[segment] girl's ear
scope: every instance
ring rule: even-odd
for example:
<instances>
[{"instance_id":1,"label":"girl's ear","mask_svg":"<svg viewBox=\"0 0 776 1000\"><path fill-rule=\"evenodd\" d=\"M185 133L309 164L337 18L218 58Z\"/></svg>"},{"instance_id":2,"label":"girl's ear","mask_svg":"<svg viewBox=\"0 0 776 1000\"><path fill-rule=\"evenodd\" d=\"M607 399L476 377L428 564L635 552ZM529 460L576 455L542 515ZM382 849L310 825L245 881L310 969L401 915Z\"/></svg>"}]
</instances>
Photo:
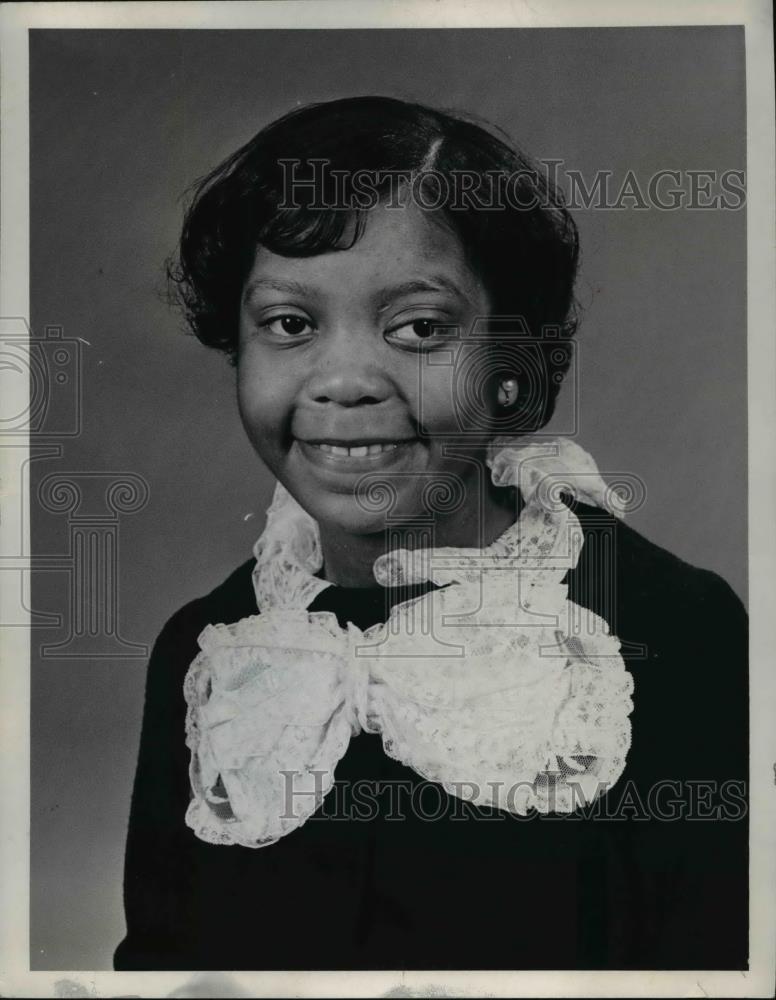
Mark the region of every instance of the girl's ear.
<instances>
[{"instance_id":1,"label":"girl's ear","mask_svg":"<svg viewBox=\"0 0 776 1000\"><path fill-rule=\"evenodd\" d=\"M509 377L500 380L497 396L499 405L506 408L511 407L516 403L518 394L518 383L517 378Z\"/></svg>"}]
</instances>

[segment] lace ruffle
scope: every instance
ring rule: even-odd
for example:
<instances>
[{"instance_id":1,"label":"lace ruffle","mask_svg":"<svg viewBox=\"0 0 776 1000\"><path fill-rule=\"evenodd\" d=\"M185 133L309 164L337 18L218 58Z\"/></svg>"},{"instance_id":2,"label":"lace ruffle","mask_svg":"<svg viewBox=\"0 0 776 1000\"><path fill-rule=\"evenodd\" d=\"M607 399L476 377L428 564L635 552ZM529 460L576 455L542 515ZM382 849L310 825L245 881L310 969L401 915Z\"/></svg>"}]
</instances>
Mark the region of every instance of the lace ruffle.
<instances>
[{"instance_id":1,"label":"lace ruffle","mask_svg":"<svg viewBox=\"0 0 776 1000\"><path fill-rule=\"evenodd\" d=\"M539 501L542 476L526 488L526 505L517 522L489 548L392 552L376 561L375 576L384 585L430 580L444 587L394 607L387 622L362 632L351 624L343 630L332 613L309 613L304 609L327 583L313 576L322 563L316 525L279 486L258 546L254 580L261 614L230 625L209 626L200 637L200 653L191 665L185 684L193 798L185 819L199 838L215 844L269 845L305 822L321 804L352 735L361 729L381 734L386 753L457 797L524 815L528 810L569 812L612 786L622 774L630 742L633 683L605 621L569 602L563 578L578 558L583 536L576 517L565 505ZM514 482L523 460L513 446L492 455L493 481ZM586 498L602 500L606 486L589 478L590 457L576 447L558 446L566 462L573 459L587 478ZM573 626L584 615L584 635Z\"/></svg>"}]
</instances>

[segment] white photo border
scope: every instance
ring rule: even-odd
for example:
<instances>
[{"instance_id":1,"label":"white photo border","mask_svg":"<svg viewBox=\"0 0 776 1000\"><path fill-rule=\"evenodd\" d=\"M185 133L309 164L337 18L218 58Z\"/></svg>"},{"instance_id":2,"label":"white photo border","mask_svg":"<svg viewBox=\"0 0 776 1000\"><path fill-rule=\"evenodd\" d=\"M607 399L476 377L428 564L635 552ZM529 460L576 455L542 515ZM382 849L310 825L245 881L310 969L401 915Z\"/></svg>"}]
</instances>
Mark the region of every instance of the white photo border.
<instances>
[{"instance_id":1,"label":"white photo border","mask_svg":"<svg viewBox=\"0 0 776 1000\"><path fill-rule=\"evenodd\" d=\"M29 317L29 133L28 30L39 28L186 29L557 27L744 25L746 42L749 455L749 549L751 728L750 835L750 971L580 972L282 972L232 973L29 972L29 782L30 734L29 631L6 628L0 642L0 727L3 762L0 772L0 876L5 890L0 915L0 995L20 997L67 995L159 997L177 991L194 978L207 981L213 995L349 997L384 995L400 987L407 996L687 996L765 997L774 995L776 932L776 728L773 724L776 692L773 652L776 647L776 452L776 285L776 221L772 12L768 0L559 0L413 0L267 0L263 2L125 3L7 3L0 10L0 220L0 317ZM1 497L0 552L14 551L19 541L9 535L22 520L26 484L10 477L17 465L0 446ZM20 413L27 405L23 386L0 369L1 412ZM0 607L10 579L0 572ZM82 992L61 993L69 986Z\"/></svg>"}]
</instances>

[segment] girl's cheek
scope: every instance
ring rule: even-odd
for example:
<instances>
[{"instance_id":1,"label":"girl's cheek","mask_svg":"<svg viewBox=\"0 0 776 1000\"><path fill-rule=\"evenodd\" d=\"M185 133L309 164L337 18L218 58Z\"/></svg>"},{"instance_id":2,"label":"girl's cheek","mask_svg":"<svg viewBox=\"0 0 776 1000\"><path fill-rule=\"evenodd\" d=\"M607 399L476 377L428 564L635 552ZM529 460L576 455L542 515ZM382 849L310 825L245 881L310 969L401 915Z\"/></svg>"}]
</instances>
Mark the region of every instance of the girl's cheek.
<instances>
[{"instance_id":1,"label":"girl's cheek","mask_svg":"<svg viewBox=\"0 0 776 1000\"><path fill-rule=\"evenodd\" d=\"M270 388L261 377L257 370L241 361L238 371L238 400L241 417L251 437L263 429L267 423L267 419L273 408L271 398Z\"/></svg>"},{"instance_id":2,"label":"girl's cheek","mask_svg":"<svg viewBox=\"0 0 776 1000\"><path fill-rule=\"evenodd\" d=\"M289 447L290 424L298 394L298 385L291 372L280 369L276 366L264 363L263 359L244 355L238 363L238 404L241 418L249 438L260 455L265 458L280 454Z\"/></svg>"},{"instance_id":3,"label":"girl's cheek","mask_svg":"<svg viewBox=\"0 0 776 1000\"><path fill-rule=\"evenodd\" d=\"M441 365L437 367L432 365L424 372L419 384L419 397L417 403L418 420L426 433L442 437L452 434L476 434L480 432L490 436L491 419L497 410L495 390L489 381L476 372L468 369L461 371L452 366Z\"/></svg>"},{"instance_id":4,"label":"girl's cheek","mask_svg":"<svg viewBox=\"0 0 776 1000\"><path fill-rule=\"evenodd\" d=\"M434 434L454 433L460 429L463 412L458 398L454 367L450 365L430 365L422 374L419 384L419 397L417 403L417 411L420 424L427 433Z\"/></svg>"}]
</instances>

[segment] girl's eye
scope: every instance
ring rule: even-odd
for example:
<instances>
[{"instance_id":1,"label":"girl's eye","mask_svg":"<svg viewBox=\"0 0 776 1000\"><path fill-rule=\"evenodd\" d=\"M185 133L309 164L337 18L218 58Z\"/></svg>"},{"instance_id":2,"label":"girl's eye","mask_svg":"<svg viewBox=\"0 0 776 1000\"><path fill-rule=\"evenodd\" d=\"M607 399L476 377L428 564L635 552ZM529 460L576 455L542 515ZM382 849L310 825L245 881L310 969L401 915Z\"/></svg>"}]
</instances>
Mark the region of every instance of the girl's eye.
<instances>
[{"instance_id":1,"label":"girl's eye","mask_svg":"<svg viewBox=\"0 0 776 1000\"><path fill-rule=\"evenodd\" d=\"M386 333L386 338L402 345L409 346L421 345L425 342L438 339L442 336L446 328L444 322L439 319L423 317L412 320L394 328Z\"/></svg>"},{"instance_id":2,"label":"girl's eye","mask_svg":"<svg viewBox=\"0 0 776 1000\"><path fill-rule=\"evenodd\" d=\"M312 332L312 324L305 317L295 314L286 314L273 317L265 322L263 325L268 331L280 337L291 338L298 337L307 333Z\"/></svg>"}]
</instances>

